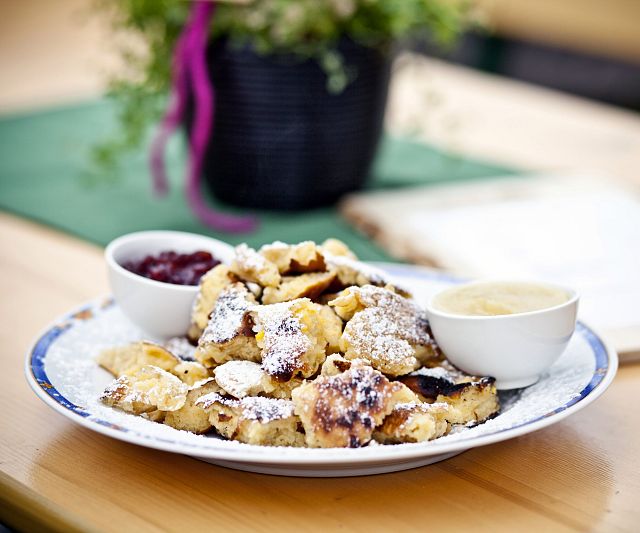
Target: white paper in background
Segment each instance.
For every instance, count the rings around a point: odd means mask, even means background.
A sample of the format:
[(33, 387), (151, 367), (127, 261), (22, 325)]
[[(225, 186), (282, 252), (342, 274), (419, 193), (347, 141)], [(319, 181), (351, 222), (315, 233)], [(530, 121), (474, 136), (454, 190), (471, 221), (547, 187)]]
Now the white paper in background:
[(412, 212), (407, 220), (418, 239), (421, 235), (433, 245), (446, 250), (453, 264), (460, 265), (463, 270), (479, 277), (523, 277), (549, 281), (574, 287), (581, 293), (580, 316), (596, 326), (603, 328), (620, 328), (640, 324), (640, 202), (623, 192), (605, 190), (565, 196), (500, 202), (470, 207), (450, 208), (440, 211)]

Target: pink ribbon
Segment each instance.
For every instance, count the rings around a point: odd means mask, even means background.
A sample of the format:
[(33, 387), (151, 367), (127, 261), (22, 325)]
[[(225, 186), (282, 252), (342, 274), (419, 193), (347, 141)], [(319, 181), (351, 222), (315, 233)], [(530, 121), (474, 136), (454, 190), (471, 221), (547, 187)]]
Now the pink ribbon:
[(215, 230), (231, 233), (240, 233), (253, 231), (257, 226), (256, 217), (242, 217), (220, 213), (207, 206), (202, 197), (200, 183), (204, 157), (212, 130), (214, 110), (214, 91), (209, 79), (206, 58), (206, 50), (209, 24), (215, 8), (215, 1), (195, 1), (188, 21), (174, 49), (171, 101), (151, 146), (149, 160), (155, 194), (165, 196), (169, 188), (164, 159), (164, 155), (167, 141), (183, 121), (190, 86), (192, 88), (194, 101), (194, 120), (190, 134), (189, 145), (189, 155), (185, 186), (185, 194), (192, 211), (201, 222)]

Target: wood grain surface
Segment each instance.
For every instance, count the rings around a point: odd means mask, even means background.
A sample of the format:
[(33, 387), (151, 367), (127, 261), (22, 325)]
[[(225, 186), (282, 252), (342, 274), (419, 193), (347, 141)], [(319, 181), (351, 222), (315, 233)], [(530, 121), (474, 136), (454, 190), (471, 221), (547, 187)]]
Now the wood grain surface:
[(23, 360), (31, 341), (50, 321), (78, 304), (108, 292), (100, 248), (0, 212), (0, 339), (3, 347), (0, 400), (0, 520), (12, 526), (34, 530), (167, 531), (231, 530), (239, 531), (348, 529), (356, 531), (424, 529), (446, 531), (462, 530), (489, 531), (634, 531), (640, 521), (640, 413), (633, 407), (640, 382), (640, 365), (623, 365), (610, 390), (594, 404), (557, 425), (523, 437), (466, 452), (445, 462), (405, 472), (360, 478), (312, 479), (277, 477), (240, 472), (214, 466), (189, 458), (120, 442), (84, 429), (50, 410), (30, 391), (23, 375)]

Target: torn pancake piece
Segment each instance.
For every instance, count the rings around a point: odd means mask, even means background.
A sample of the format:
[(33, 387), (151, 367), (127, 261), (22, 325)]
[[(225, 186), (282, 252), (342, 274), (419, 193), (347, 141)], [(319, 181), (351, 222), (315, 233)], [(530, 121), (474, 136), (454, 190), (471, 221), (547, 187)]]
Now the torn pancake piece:
[(245, 285), (238, 282), (226, 288), (220, 293), (208, 324), (199, 340), (195, 355), (196, 360), (208, 368), (212, 368), (231, 360), (240, 360), (261, 361), (261, 355), (252, 329), (253, 323), (249, 311), (256, 303), (255, 298)]
[(416, 400), (416, 395), (400, 383), (389, 381), (384, 375), (361, 361), (353, 361), (350, 368), (344, 372), (331, 376), (321, 376), (296, 388), (292, 393), (295, 412), (300, 418), (306, 434), (306, 444), (310, 447), (361, 447), (370, 441), (374, 430), (392, 411), (397, 404)]
[(290, 301), (299, 298), (306, 297), (314, 299), (324, 292), (332, 283), (335, 278), (335, 274), (331, 272), (313, 272), (301, 274), (296, 276), (283, 276), (279, 287), (266, 287), (263, 292), (262, 301), (263, 304), (269, 304)]
[(294, 446), (299, 447), (304, 445), (304, 436), (299, 429), (299, 419), (295, 416), (292, 402), (288, 400), (259, 397), (246, 397), (242, 399), (237, 399), (215, 393), (210, 393), (197, 400), (196, 405), (200, 406), (208, 413), (210, 422), (220, 435), (229, 439), (255, 445), (272, 446)]
[(211, 430), (212, 426), (209, 420), (209, 415), (196, 402), (200, 397), (213, 392), (221, 392), (221, 389), (212, 377), (189, 388), (184, 405), (179, 409), (174, 411), (166, 412), (164, 419), (164, 423), (178, 430), (189, 431), (198, 434), (204, 434)]
[(494, 378), (470, 376), (459, 371), (450, 365), (447, 364), (430, 368), (422, 368), (398, 379), (416, 393), (421, 400), (431, 403), (436, 402), (443, 402), (449, 404), (449, 411), (444, 415), (449, 424), (459, 424), (474, 425), (494, 416), (500, 411), (500, 404)]
[(199, 382), (209, 379), (211, 377), (209, 370), (200, 363), (193, 361), (183, 361), (171, 369), (171, 373), (178, 377), (182, 381), (188, 385), (192, 386)]
[(383, 423), (374, 431), (373, 438), (381, 444), (396, 444), (409, 442), (414, 443), (432, 440), (441, 436), (447, 432), (449, 425), (445, 417), (449, 410), (449, 405), (445, 403), (436, 403), (430, 404), (416, 401), (396, 405), (391, 413), (385, 418)]
[(259, 253), (245, 244), (241, 244), (235, 248), (235, 256), (231, 266), (231, 271), (243, 280), (256, 283), (263, 287), (277, 287), (281, 281), (281, 277), (277, 266)]
[(149, 365), (155, 366), (167, 371), (171, 371), (181, 360), (163, 347), (157, 344), (147, 341), (139, 341), (123, 346), (105, 349), (98, 355), (97, 360), (98, 364), (116, 377), (135, 375), (142, 367)]
[(199, 290), (191, 312), (191, 324), (188, 335), (189, 339), (196, 342), (206, 327), (208, 323), (210, 315), (214, 308), (219, 295), (227, 287), (238, 281), (237, 277), (231, 273), (229, 266), (223, 264), (219, 264), (202, 276), (199, 285)]
[(382, 270), (372, 265), (353, 259), (348, 256), (338, 256), (325, 253), (327, 270), (336, 274), (336, 281), (332, 284), (333, 292), (353, 286), (360, 286), (371, 285), (379, 287), (385, 287), (402, 296), (410, 298), (411, 294), (407, 289), (401, 287), (391, 280), (389, 276)]
[(295, 377), (309, 377), (315, 374), (326, 357), (327, 340), (324, 335), (321, 313), (321, 306), (312, 302), (305, 297), (294, 301), (254, 307), (251, 313), (255, 323), (256, 339), (258, 345), (262, 350), (262, 369), (275, 379), (285, 382)]
[(304, 241), (298, 244), (292, 245), (287, 244), (280, 241), (275, 241), (274, 243), (262, 246), (259, 251), (267, 260), (276, 265), (280, 273), (284, 275), (314, 272), (324, 272), (326, 268), (324, 257), (319, 247), (313, 241)]
[(263, 370), (260, 364), (249, 361), (230, 361), (218, 367), (214, 371), (215, 380), (225, 393), (239, 399), (249, 396), (264, 396), (276, 398), (290, 399), (292, 390), (303, 382), (300, 378), (294, 378), (287, 382), (279, 382)]
[(149, 365), (140, 369), (131, 376), (123, 375), (108, 386), (100, 398), (102, 402), (109, 406), (118, 408), (124, 411), (138, 415), (155, 411), (174, 411), (180, 409), (185, 403), (189, 387), (172, 374), (158, 367)]
[(386, 374), (394, 376), (407, 374), (420, 366), (418, 358), (430, 353), (435, 354), (435, 342), (429, 334), (428, 323), (425, 312), (412, 301), (385, 288), (368, 285), (361, 287), (350, 287), (329, 303), (343, 319), (348, 320), (340, 341), (340, 347), (347, 359), (361, 358), (370, 361), (375, 368)]

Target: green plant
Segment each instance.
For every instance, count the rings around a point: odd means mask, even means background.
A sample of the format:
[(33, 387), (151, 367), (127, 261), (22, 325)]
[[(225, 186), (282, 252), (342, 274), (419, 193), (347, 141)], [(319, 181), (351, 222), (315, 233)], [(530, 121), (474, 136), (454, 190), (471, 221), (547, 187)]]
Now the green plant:
[[(385, 52), (396, 42), (425, 35), (442, 43), (450, 43), (467, 23), (468, 0), (220, 0), (211, 27), (211, 37), (227, 36), (232, 44), (248, 44), (261, 54), (286, 53), (297, 55), (302, 59), (315, 58), (327, 74), (327, 89), (339, 93), (349, 82), (351, 72), (336, 48), (339, 39), (345, 35), (358, 42)], [(135, 46), (124, 46), (121, 51), (127, 65), (128, 75), (112, 80), (109, 94), (118, 104), (121, 135), (94, 147), (94, 159), (103, 167), (113, 166), (122, 152), (140, 145), (151, 123), (159, 119), (164, 108), (171, 75), (171, 59), (173, 47), (188, 16), (190, 2), (182, 0), (101, 0), (101, 6), (110, 12), (116, 28), (140, 37), (145, 45), (142, 50)]]

